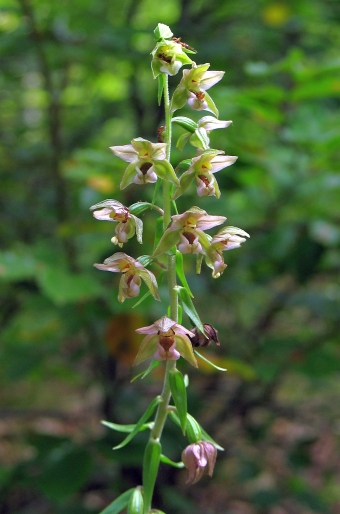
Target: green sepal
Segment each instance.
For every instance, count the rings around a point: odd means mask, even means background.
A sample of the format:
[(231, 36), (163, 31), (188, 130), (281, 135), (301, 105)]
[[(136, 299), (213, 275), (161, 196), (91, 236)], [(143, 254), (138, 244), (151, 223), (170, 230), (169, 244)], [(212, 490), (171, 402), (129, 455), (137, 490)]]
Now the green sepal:
[(158, 75), (158, 104), (160, 107), (163, 94), (164, 87), (165, 75), (162, 73)]
[(121, 512), (122, 510), (126, 508), (135, 489), (131, 488), (123, 493), (117, 498), (108, 506), (99, 514), (117, 514)]
[(178, 462), (175, 462), (170, 459), (164, 455), (162, 453), (160, 459), (163, 463), (170, 465), (179, 469), (183, 468), (184, 467), (184, 463), (182, 461)]
[(182, 89), (178, 87), (177, 87), (172, 97), (170, 106), (171, 112), (173, 112), (181, 108), (186, 104), (187, 100), (187, 93), (186, 89)]
[(190, 296), (187, 290), (183, 287), (179, 286), (175, 286), (174, 288), (177, 292), (182, 304), (183, 309), (188, 316), (196, 327), (205, 335), (204, 327), (194, 306)]
[[(136, 425), (137, 424), (130, 424), (124, 425), (113, 423), (106, 421), (101, 420), (101, 424), (102, 424), (107, 427), (118, 432), (129, 433), (131, 433), (134, 429)], [(149, 422), (151, 423), (145, 423), (140, 427), (139, 432), (144, 431), (153, 427), (153, 422)]]
[(197, 128), (198, 128), (198, 124), (191, 119), (186, 117), (179, 116), (177, 117), (173, 117), (172, 119), (172, 123), (175, 123), (179, 125), (183, 128), (192, 133), (194, 133)]
[(180, 235), (181, 229), (176, 230), (168, 229), (167, 229), (161, 238), (156, 248), (153, 253), (153, 257), (160, 255), (161, 255), (167, 252), (179, 243), (180, 239)]
[(172, 166), (169, 161), (165, 160), (167, 159), (163, 159), (161, 160), (153, 160), (153, 164), (154, 170), (157, 176), (163, 180), (167, 181), (176, 185), (177, 186), (179, 186), (179, 181)]
[(140, 430), (140, 429), (149, 418), (152, 414), (157, 406), (161, 402), (161, 398), (162, 397), (158, 396), (157, 397), (153, 399), (149, 406), (138, 422), (136, 423), (135, 427), (129, 435), (118, 445), (113, 448), (115, 450), (119, 449), (125, 446), (131, 441)]
[(173, 34), (173, 33), (170, 28), (170, 27), (162, 23), (158, 23), (157, 27), (154, 30), (154, 35), (155, 39), (157, 42), (161, 40), (162, 39), (168, 39), (172, 38)]
[(214, 113), (217, 119), (219, 116), (219, 112), (214, 102), (210, 96), (205, 90), (204, 92), (205, 98), (204, 98), (208, 105), (210, 111)]
[(215, 369), (221, 371), (227, 371), (227, 369), (219, 367), (212, 362), (208, 359), (199, 353), (194, 349), (194, 352), (197, 356), (210, 365)]
[(146, 508), (151, 505), (154, 487), (158, 471), (161, 454), (162, 449), (161, 444), (158, 440), (153, 440), (151, 439), (148, 443), (145, 449), (144, 457), (143, 462), (143, 478), (144, 496), (144, 500)]
[(187, 282), (186, 277), (184, 272), (183, 261), (183, 254), (178, 250), (176, 250), (176, 272), (183, 286), (184, 286), (188, 293), (191, 298), (195, 298), (191, 291)]
[(144, 510), (144, 501), (142, 493), (141, 488), (139, 485), (138, 487), (136, 487), (131, 497), (128, 505), (127, 514), (143, 514)]
[[(161, 361), (160, 361), (153, 359), (152, 360), (147, 369), (144, 371), (136, 375), (131, 381), (132, 382), (133, 382), (139, 378), (143, 379), (155, 368), (160, 365)], [(150, 425), (154, 423), (149, 423)]]
[(156, 210), (162, 214), (163, 214), (163, 212), (161, 208), (157, 206), (152, 203), (146, 202), (136, 202), (129, 207), (129, 212), (135, 216), (139, 216), (145, 212), (145, 211), (153, 209)]
[(187, 414), (187, 437), (190, 443), (196, 443), (202, 440), (202, 430), (198, 422), (189, 414)]
[(187, 422), (187, 395), (186, 388), (183, 375), (178, 369), (173, 369), (169, 371), (169, 383), (171, 392), (177, 411), (178, 416), (183, 434), (185, 435)]
[(175, 200), (185, 192), (189, 187), (193, 181), (195, 177), (195, 173), (193, 172), (186, 172), (181, 176), (180, 181), (180, 186), (176, 188), (175, 192), (174, 193), (172, 199)]

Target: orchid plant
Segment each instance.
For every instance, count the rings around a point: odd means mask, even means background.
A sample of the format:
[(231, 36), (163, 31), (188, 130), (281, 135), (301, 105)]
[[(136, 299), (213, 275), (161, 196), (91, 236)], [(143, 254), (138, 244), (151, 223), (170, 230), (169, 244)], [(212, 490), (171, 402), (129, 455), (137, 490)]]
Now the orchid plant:
[[(196, 350), (214, 342), (219, 346), (218, 333), (210, 324), (202, 323), (193, 303), (193, 297), (184, 273), (183, 254), (196, 254), (196, 272), (200, 273), (203, 258), (212, 271), (212, 278), (219, 278), (226, 268), (222, 252), (239, 247), (249, 236), (244, 230), (231, 226), (222, 227), (213, 236), (206, 232), (225, 223), (226, 216), (210, 215), (201, 208), (194, 206), (179, 214), (175, 202), (195, 183), (198, 197), (209, 196), (221, 197), (215, 174), (236, 162), (237, 157), (225, 155), (223, 151), (210, 148), (210, 130), (227, 128), (232, 122), (219, 120), (217, 107), (207, 91), (223, 78), (224, 71), (209, 71), (210, 64), (196, 64), (189, 56), (197, 52), (174, 36), (169, 27), (159, 23), (154, 32), (156, 41), (151, 64), (153, 76), (158, 80), (158, 103), (164, 98), (165, 126), (158, 129), (158, 142), (151, 142), (139, 137), (132, 140), (130, 144), (110, 147), (114, 155), (128, 163), (120, 184), (121, 189), (131, 186), (155, 184), (153, 203), (138, 202), (128, 207), (111, 198), (91, 207), (95, 219), (114, 222), (115, 234), (110, 241), (120, 248), (136, 235), (137, 241), (142, 244), (143, 223), (139, 216), (151, 209), (161, 215), (157, 221), (153, 253), (134, 258), (121, 251), (116, 252), (101, 264), (95, 264), (96, 268), (121, 274), (118, 297), (120, 303), (139, 295), (142, 281), (149, 289), (140, 302), (151, 294), (155, 300), (160, 301), (157, 278), (148, 268), (152, 264), (158, 265), (162, 273), (167, 275), (168, 296), (164, 301), (165, 315), (148, 326), (137, 329), (137, 333), (144, 336), (133, 365), (138, 365), (150, 358), (150, 365), (135, 378), (143, 378), (159, 364), (164, 362), (164, 382), (161, 394), (153, 399), (146, 411), (135, 425), (121, 425), (107, 421), (102, 422), (108, 428), (129, 434), (114, 450), (127, 445), (137, 433), (146, 429), (151, 431), (145, 450), (143, 464), (143, 484), (125, 492), (105, 509), (101, 514), (117, 514), (126, 508), (129, 514), (154, 514), (162, 512), (151, 505), (160, 462), (180, 468), (188, 468), (188, 483), (195, 483), (206, 473), (212, 476), (218, 450), (223, 450), (188, 412), (186, 391), (188, 380), (176, 366), (181, 356), (194, 367), (198, 367), (197, 356), (215, 366)], [(175, 423), (187, 438), (189, 445), (183, 449), (181, 462), (173, 462), (162, 453), (161, 437), (164, 426), (168, 419)], [(174, 170), (171, 161), (172, 123), (180, 126), (186, 130), (176, 143), (180, 152), (186, 143), (191, 144), (195, 153), (192, 158), (181, 161)], [(195, 121), (187, 117), (172, 115), (186, 104), (194, 111), (207, 111), (213, 114)], [(176, 75), (185, 64), (192, 68), (183, 70), (183, 75), (170, 100), (168, 81), (170, 76)], [(192, 324), (189, 329), (182, 325), (183, 310)]]

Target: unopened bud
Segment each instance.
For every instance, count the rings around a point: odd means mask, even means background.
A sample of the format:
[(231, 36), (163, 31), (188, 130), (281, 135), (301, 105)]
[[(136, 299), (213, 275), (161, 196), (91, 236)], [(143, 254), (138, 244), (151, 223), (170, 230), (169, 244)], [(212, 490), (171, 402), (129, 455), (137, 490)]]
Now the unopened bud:
[(212, 443), (205, 441), (201, 441), (190, 445), (182, 452), (182, 460), (189, 473), (187, 483), (193, 484), (200, 480), (206, 470), (209, 476), (212, 476), (216, 460), (217, 453), (217, 449)]
[(203, 329), (204, 327), (205, 335), (196, 328), (190, 330), (194, 333), (194, 337), (189, 336), (193, 347), (207, 347), (211, 342), (215, 342), (216, 346), (221, 346), (218, 337), (218, 332), (212, 325), (208, 324), (203, 324)]

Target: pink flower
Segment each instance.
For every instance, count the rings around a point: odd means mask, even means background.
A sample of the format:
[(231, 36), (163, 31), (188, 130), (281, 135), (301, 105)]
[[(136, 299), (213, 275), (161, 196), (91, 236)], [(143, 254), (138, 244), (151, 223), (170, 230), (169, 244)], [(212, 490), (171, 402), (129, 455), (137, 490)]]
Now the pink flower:
[(103, 264), (93, 264), (98, 269), (113, 272), (118, 272), (122, 273), (119, 286), (118, 300), (122, 303), (128, 298), (130, 298), (138, 296), (140, 291), (141, 279), (145, 282), (151, 293), (156, 300), (160, 300), (158, 290), (157, 282), (155, 276), (138, 261), (122, 252), (117, 252), (105, 260)]
[(114, 244), (118, 244), (121, 248), (136, 232), (137, 239), (139, 243), (142, 243), (143, 222), (139, 218), (130, 213), (129, 209), (119, 202), (112, 199), (108, 199), (94, 205), (89, 209), (94, 211), (93, 215), (96, 219), (109, 221), (118, 223), (115, 229), (116, 235), (111, 240)]
[(189, 473), (187, 483), (193, 484), (200, 480), (206, 470), (207, 470), (209, 476), (212, 476), (216, 460), (217, 453), (217, 449), (212, 443), (205, 441), (201, 441), (187, 446), (182, 453), (182, 460)]
[(156, 360), (178, 360), (181, 356), (190, 362), (193, 366), (197, 367), (197, 362), (193, 352), (191, 342), (188, 336), (193, 336), (194, 334), (181, 325), (175, 322), (166, 316), (162, 317), (151, 325), (136, 330), (137, 333), (146, 335), (142, 342), (135, 360), (134, 365), (137, 365), (153, 355)]
[(223, 216), (208, 215), (207, 212), (197, 207), (193, 207), (182, 214), (172, 216), (172, 225), (166, 230), (153, 254), (155, 256), (166, 252), (176, 244), (181, 253), (204, 253), (206, 249), (210, 247), (210, 240), (204, 231), (221, 224), (227, 219)]
[(240, 247), (242, 243), (246, 241), (246, 237), (250, 237), (248, 233), (236, 227), (229, 226), (222, 229), (213, 237), (210, 243), (210, 247), (205, 251), (207, 265), (213, 270), (212, 274), (213, 278), (218, 278), (227, 266), (224, 262), (222, 254), (223, 251), (231, 250)]

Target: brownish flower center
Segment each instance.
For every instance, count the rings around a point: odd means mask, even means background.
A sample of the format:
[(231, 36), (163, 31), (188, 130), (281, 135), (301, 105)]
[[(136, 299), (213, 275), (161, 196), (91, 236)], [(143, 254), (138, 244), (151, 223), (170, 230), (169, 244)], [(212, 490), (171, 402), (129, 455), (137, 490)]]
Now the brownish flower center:
[(192, 232), (183, 232), (183, 236), (187, 239), (190, 245), (192, 245), (193, 244), (196, 237)]
[(144, 176), (145, 175), (146, 175), (148, 171), (152, 166), (152, 163), (148, 162), (147, 163), (143, 163), (140, 167), (140, 169)]
[(174, 337), (175, 333), (172, 329), (168, 329), (170, 330), (166, 332), (158, 332), (159, 338), (159, 343), (165, 351), (166, 352), (168, 352), (170, 348), (175, 342), (175, 338)]
[(209, 181), (208, 178), (203, 175), (198, 175), (198, 178), (207, 186), (209, 185)]

